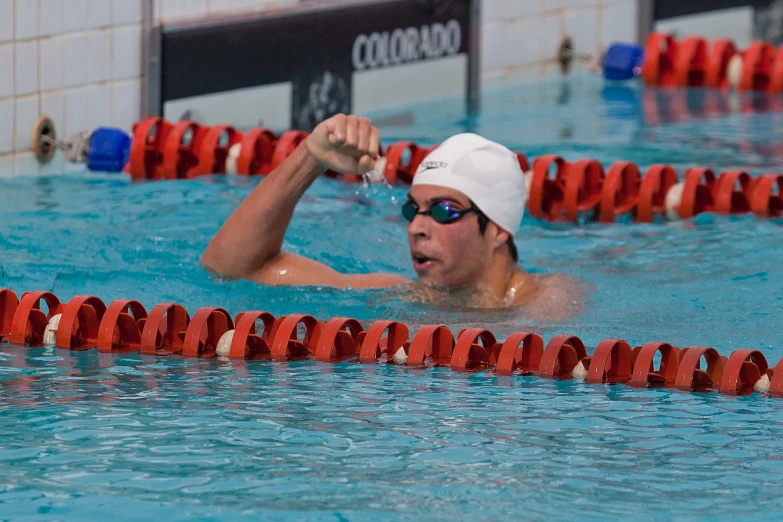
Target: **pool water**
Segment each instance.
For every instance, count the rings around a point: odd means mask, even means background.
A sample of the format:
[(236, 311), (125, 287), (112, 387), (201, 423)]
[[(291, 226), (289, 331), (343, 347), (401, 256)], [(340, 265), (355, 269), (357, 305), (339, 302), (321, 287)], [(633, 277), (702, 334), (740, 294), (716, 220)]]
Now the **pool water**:
[[(613, 519), (735, 519), (780, 518), (783, 511), (783, 401), (755, 395), (740, 398), (538, 379), (354, 364), (244, 362), (70, 352), (0, 344), (0, 519), (84, 520), (112, 513), (117, 519), (348, 520), (548, 518)], [(534, 273), (571, 273), (591, 288), (582, 314), (564, 321), (530, 321), (513, 311), (466, 310), (411, 301), (396, 293), (318, 288), (269, 288), (246, 282), (216, 282), (197, 263), (215, 230), (259, 180), (211, 177), (191, 181), (132, 183), (122, 176), (75, 174), (61, 176), (0, 178), (0, 288), (53, 291), (63, 300), (84, 292), (104, 299), (133, 298), (150, 308), (158, 302), (179, 301), (191, 312), (204, 305), (223, 306), (232, 313), (260, 308), (276, 314), (309, 313), (321, 319), (348, 315), (364, 322), (392, 318), (415, 326), (438, 322), (453, 327), (486, 326), (502, 338), (516, 330), (579, 335), (591, 348), (604, 338), (714, 346), (723, 355), (743, 346), (761, 350), (772, 365), (783, 356), (783, 286), (781, 222), (706, 214), (686, 222), (649, 225), (592, 225), (579, 227), (526, 220), (517, 240), (522, 267)], [(386, 140), (409, 138), (431, 145), (458, 131), (474, 131), (531, 155), (558, 153), (569, 159), (595, 157), (606, 165), (620, 159), (685, 167), (745, 168), (755, 175), (780, 169), (783, 158), (783, 113), (776, 110), (779, 100), (757, 95), (732, 96), (708, 91), (657, 91), (605, 86), (594, 78), (578, 78), (566, 83), (521, 87), (484, 94), (482, 115), (474, 119), (444, 119), (438, 105), (403, 108), (411, 124), (381, 129)], [(315, 183), (297, 209), (284, 247), (348, 272), (388, 271), (413, 277), (400, 208), (406, 189), (364, 188), (324, 179)]]

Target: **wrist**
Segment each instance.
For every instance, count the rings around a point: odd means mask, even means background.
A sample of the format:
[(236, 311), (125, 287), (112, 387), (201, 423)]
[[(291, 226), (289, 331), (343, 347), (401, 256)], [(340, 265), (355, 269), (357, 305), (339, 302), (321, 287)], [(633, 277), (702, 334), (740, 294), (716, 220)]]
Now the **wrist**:
[(303, 166), (308, 170), (312, 171), (320, 175), (328, 169), (328, 167), (317, 155), (313, 153), (310, 142), (310, 137), (309, 136), (300, 143), (297, 149), (301, 151), (302, 155)]

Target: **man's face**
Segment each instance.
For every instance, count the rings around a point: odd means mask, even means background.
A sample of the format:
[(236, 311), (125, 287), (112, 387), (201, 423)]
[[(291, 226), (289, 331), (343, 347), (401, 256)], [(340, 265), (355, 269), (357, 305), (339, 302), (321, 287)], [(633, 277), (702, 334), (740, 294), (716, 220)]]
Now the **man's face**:
[[(409, 224), (407, 230), (413, 265), (421, 282), (430, 286), (455, 287), (478, 284), (489, 268), (493, 249), (490, 234), (480, 235), (477, 212), (469, 212), (456, 221), (446, 224), (437, 223), (431, 216), (417, 215)], [(472, 207), (469, 198), (457, 190), (429, 185), (417, 185), (411, 188), (408, 199), (417, 205), (420, 212), (429, 210), (432, 205), (442, 201), (447, 201), (454, 207), (465, 209)]]

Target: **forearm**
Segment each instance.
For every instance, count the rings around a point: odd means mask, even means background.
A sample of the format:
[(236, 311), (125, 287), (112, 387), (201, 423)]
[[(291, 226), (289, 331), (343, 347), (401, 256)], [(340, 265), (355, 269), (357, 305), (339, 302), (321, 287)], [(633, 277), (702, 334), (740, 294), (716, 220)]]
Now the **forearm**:
[(306, 144), (304, 142), (253, 190), (229, 217), (210, 242), (201, 259), (201, 263), (214, 272), (231, 277), (239, 278), (246, 277), (260, 269), (280, 253), (283, 239), (297, 203), (306, 190), (323, 171), (324, 167), (310, 155)]

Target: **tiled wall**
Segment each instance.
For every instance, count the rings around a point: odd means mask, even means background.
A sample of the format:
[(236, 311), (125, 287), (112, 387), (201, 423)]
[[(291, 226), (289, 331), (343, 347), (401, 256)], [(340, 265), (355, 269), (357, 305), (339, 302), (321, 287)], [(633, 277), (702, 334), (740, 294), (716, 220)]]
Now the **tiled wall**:
[[(51, 163), (41, 167), (30, 152), (32, 129), (39, 113), (51, 115), (61, 138), (102, 125), (112, 125), (128, 130), (141, 115), (143, 6), (147, 0), (0, 0), (0, 175), (54, 173), (81, 168), (68, 165), (59, 153)], [(637, 0), (482, 0), (482, 88), (501, 87), (517, 83), (547, 80), (556, 76), (556, 67), (552, 61), (562, 36), (567, 33), (572, 37), (577, 52), (593, 52), (597, 44), (604, 45), (614, 40), (635, 41), (636, 35)], [(313, 5), (327, 0), (154, 0), (151, 11), (156, 23), (209, 16), (289, 7), (300, 3)]]
[[(577, 53), (595, 53), (597, 49), (616, 41), (636, 42), (637, 38), (637, 20), (638, 0), (483, 0), (482, 13), (482, 85), (483, 89), (554, 79), (559, 75), (559, 69), (554, 59), (563, 36), (570, 35)], [(584, 63), (578, 61), (574, 66), (574, 73), (584, 72)]]
[(0, 0), (0, 175), (64, 172), (67, 168), (59, 152), (51, 163), (41, 167), (30, 152), (33, 127), (40, 112), (48, 114), (53, 120), (60, 137), (100, 125), (115, 125), (127, 129), (140, 116), (142, 0)]

